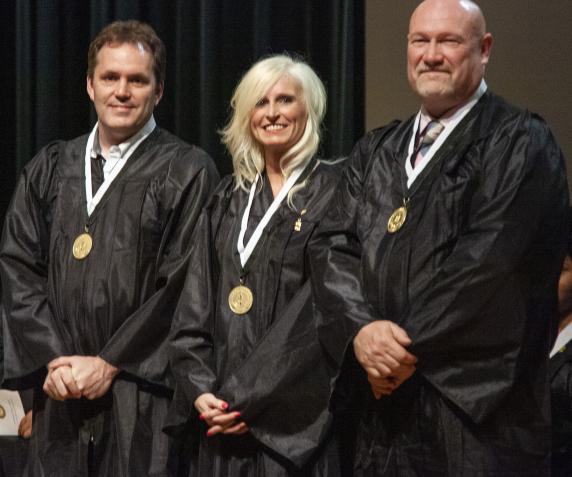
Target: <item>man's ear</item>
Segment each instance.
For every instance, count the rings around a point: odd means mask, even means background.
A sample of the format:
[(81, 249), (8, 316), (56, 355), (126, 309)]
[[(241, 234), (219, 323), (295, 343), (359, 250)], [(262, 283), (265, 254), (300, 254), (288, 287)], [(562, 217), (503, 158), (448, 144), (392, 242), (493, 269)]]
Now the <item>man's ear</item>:
[(155, 105), (156, 107), (158, 105), (162, 97), (164, 89), (164, 83), (162, 82), (160, 82), (157, 86), (156, 90), (156, 94)]
[(481, 54), (481, 62), (483, 66), (487, 65), (489, 61), (492, 47), (493, 43), (493, 37), (491, 33), (486, 33), (481, 40), (481, 48), (480, 46)]
[(93, 103), (94, 100), (94, 91), (92, 82), (92, 78), (89, 76), (87, 76), (86, 85), (87, 92)]

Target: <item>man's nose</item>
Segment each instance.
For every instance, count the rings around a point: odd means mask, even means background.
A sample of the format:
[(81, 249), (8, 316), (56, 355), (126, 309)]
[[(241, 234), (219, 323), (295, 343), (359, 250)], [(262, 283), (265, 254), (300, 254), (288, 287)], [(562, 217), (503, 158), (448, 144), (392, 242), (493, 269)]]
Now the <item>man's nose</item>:
[(442, 62), (443, 57), (439, 43), (433, 38), (427, 45), (426, 49), (424, 53), (423, 58), (424, 62), (428, 64), (436, 64)]
[(130, 92), (128, 80), (123, 78), (117, 82), (115, 92), (115, 96), (125, 98), (130, 96)]

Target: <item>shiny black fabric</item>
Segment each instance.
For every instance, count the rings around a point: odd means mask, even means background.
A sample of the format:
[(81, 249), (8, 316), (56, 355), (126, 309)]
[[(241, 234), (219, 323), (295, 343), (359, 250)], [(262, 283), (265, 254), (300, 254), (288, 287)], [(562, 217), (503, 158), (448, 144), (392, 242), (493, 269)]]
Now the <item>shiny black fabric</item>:
[[(16, 385), (15, 378), (22, 378), (35, 387), (32, 449), (33, 475), (58, 476), (87, 476), (88, 439), (94, 435), (96, 464), (93, 475), (117, 476), (166, 475), (169, 443), (161, 431), (169, 402), (171, 381), (165, 347), (173, 313), (185, 277), (190, 237), (196, 221), (218, 178), (214, 165), (206, 153), (157, 128), (135, 151), (110, 187), (89, 219), (93, 245), (91, 252), (82, 262), (72, 257), (72, 243), (83, 230), (87, 219), (85, 193), (84, 160), (87, 136), (46, 146), (25, 168), (6, 218), (0, 252), (0, 267), (6, 312), (4, 324), (4, 378), (7, 384)], [(121, 370), (108, 394), (96, 401), (74, 400), (59, 403), (50, 399), (41, 390), (47, 362), (59, 356), (76, 354), (100, 356)]]
[[(556, 325), (556, 288), (564, 251), (568, 200), (564, 159), (548, 128), (539, 117), (511, 106), (490, 92), (485, 94), (455, 129), (410, 188), (406, 187), (405, 159), (414, 120), (396, 122), (366, 135), (355, 147), (331, 209), (311, 247), (313, 287), (319, 314), (319, 337), (335, 362), (341, 364), (351, 340), (360, 327), (376, 319), (392, 320), (406, 330), (413, 342), (410, 350), (419, 358), (417, 375), (390, 397), (375, 401), (370, 391), (364, 391), (364, 412), (359, 430), (356, 465), (357, 475), (496, 475), (546, 475), (550, 442), (550, 418), (547, 367), (547, 356)], [(394, 234), (387, 233), (387, 220), (401, 202), (409, 196), (408, 215), (404, 227)]]
[(563, 348), (550, 359), (551, 391), (552, 417), (552, 477), (568, 477), (572, 475), (572, 342), (568, 342)]
[[(331, 416), (327, 408), (329, 393), (329, 376), (317, 337), (311, 302), (307, 246), (318, 222), (328, 206), (339, 176), (339, 167), (321, 164), (308, 177), (306, 186), (294, 195), (295, 213), (284, 201), (271, 220), (243, 271), (237, 250), (237, 238), (249, 193), (236, 189), (231, 177), (223, 181), (197, 227), (188, 276), (175, 317), (172, 340), (172, 369), (178, 381), (169, 424), (172, 432), (189, 420), (190, 435), (200, 433), (196, 475), (239, 476), (338, 475), (339, 464), (334, 440), (331, 436)], [(239, 411), (251, 430), (246, 436), (204, 438), (206, 427), (200, 424), (193, 409), (194, 400), (204, 392), (211, 392), (229, 402), (231, 409)], [(238, 284), (241, 273), (245, 273), (245, 284), (253, 291), (254, 303), (251, 311), (239, 316), (230, 311), (228, 300), (229, 291)], [(255, 195), (246, 234), (248, 239), (274, 198), (266, 177), (260, 191)], [(300, 231), (294, 230), (297, 219), (301, 218)]]
[(24, 474), (26, 467), (29, 442), (23, 438), (11, 436), (0, 436), (0, 477), (20, 477)]

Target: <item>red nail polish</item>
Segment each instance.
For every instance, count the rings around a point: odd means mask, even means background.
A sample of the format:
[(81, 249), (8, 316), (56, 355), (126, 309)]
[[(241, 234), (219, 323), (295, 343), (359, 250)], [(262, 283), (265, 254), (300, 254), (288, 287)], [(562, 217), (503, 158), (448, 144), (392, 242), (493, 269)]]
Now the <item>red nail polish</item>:
[(237, 418), (241, 416), (241, 413), (240, 412), (236, 412), (235, 415), (236, 419)]
[(223, 410), (227, 410), (229, 406), (227, 403), (223, 403), (222, 406)]
[(201, 414), (199, 414), (199, 418), (200, 420), (204, 420), (205, 419), (203, 415)]
[(207, 437), (211, 437), (212, 436), (212, 432), (210, 430), (208, 431), (207, 431), (206, 435)]

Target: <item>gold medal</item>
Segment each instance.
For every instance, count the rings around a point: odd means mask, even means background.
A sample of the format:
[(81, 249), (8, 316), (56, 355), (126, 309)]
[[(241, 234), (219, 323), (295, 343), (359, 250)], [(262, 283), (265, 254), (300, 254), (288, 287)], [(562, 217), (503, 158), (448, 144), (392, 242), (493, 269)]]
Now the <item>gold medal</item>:
[(394, 233), (401, 229), (406, 220), (407, 216), (407, 207), (408, 199), (403, 199), (403, 205), (394, 211), (389, 218), (387, 225), (387, 229), (389, 233)]
[(231, 289), (228, 300), (230, 309), (237, 315), (241, 315), (247, 313), (251, 309), (253, 302), (253, 295), (251, 290), (247, 287), (241, 284)]
[(92, 248), (92, 238), (89, 233), (86, 232), (79, 235), (74, 241), (73, 246), (72, 252), (74, 257), (78, 260), (82, 260), (88, 256)]

